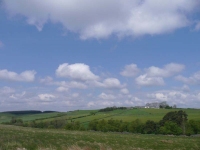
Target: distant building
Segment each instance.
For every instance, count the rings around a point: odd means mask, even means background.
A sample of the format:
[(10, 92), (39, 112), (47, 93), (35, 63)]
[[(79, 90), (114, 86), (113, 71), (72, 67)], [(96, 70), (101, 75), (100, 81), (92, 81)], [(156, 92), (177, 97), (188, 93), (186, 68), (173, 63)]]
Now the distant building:
[(136, 106), (133, 108), (145, 108), (145, 106)]
[(147, 103), (145, 106), (145, 108), (158, 108), (156, 109), (162, 108), (166, 108), (164, 107), (169, 106), (166, 101), (161, 102), (159, 103), (160, 102)]
[(174, 108), (174, 109), (178, 107), (175, 105), (173, 105), (172, 108)]

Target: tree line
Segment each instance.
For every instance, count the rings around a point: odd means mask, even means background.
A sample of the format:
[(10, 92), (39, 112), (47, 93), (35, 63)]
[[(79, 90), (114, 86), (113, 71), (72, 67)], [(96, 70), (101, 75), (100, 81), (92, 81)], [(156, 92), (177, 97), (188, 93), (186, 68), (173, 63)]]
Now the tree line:
[(156, 122), (151, 120), (147, 120), (146, 122), (142, 122), (139, 118), (131, 122), (127, 122), (120, 120), (108, 119), (110, 120), (101, 119), (103, 120), (96, 120), (90, 121), (88, 125), (84, 125), (77, 121), (62, 119), (56, 119), (49, 121), (37, 121), (25, 122), (24, 123), (22, 119), (17, 119), (13, 117), (9, 123), (6, 124), (10, 124), (17, 125), (27, 127), (42, 128), (46, 128), (63, 129), (63, 128), (67, 130), (90, 130), (94, 131), (111, 132), (128, 132), (132, 133), (151, 134), (161, 134), (168, 135), (166, 134), (175, 135), (185, 135), (200, 134), (200, 121), (194, 120), (190, 120), (188, 121), (186, 112), (182, 110), (178, 110), (180, 111), (172, 111), (167, 113), (160, 121)]
[(117, 107), (113, 106), (115, 107), (107, 107), (99, 110), (99, 112), (103, 112), (112, 111), (119, 109), (123, 110), (124, 109), (128, 109), (125, 107)]
[(6, 111), (2, 113), (5, 113), (17, 115), (21, 115), (34, 114), (48, 113), (52, 113), (57, 111), (45, 111), (31, 110), (27, 110), (23, 111)]
[(187, 115), (184, 111), (180, 110), (181, 111), (176, 111), (167, 113), (163, 118), (163, 119), (158, 122), (152, 121), (153, 120), (148, 120), (144, 123), (139, 119), (137, 119), (131, 122), (125, 122), (121, 120), (114, 120), (114, 119), (95, 121), (95, 120), (90, 122), (88, 128), (90, 130), (106, 132), (112, 131), (110, 132), (129, 132), (133, 133), (150, 134), (168, 134), (179, 135), (183, 134), (184, 135), (199, 134), (200, 132), (200, 121), (190, 120), (188, 122)]

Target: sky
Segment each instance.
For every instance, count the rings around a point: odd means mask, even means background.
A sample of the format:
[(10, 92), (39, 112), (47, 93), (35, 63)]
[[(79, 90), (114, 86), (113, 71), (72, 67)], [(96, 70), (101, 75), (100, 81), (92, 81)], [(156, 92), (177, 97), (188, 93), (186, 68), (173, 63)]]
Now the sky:
[(19, 0), (15, 1), (11, 0), (0, 0), (0, 112), (4, 111), (19, 110), (43, 110), (68, 111), (80, 109), (96, 109), (115, 106), (124, 106), (128, 107), (139, 106), (143, 106), (147, 103), (166, 101), (170, 106), (175, 105), (181, 108), (200, 108), (200, 0), (161, 0), (117, 0), (81, 0)]

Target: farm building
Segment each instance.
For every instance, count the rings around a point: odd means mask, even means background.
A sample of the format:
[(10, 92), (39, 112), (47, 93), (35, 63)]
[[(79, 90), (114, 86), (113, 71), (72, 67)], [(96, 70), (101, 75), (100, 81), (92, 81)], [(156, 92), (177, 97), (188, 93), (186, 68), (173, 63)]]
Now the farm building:
[(160, 102), (147, 103), (145, 106), (145, 108), (155, 108), (159, 109), (161, 105), (163, 108), (169, 105), (166, 103), (168, 102), (164, 101), (162, 102), (158, 103)]

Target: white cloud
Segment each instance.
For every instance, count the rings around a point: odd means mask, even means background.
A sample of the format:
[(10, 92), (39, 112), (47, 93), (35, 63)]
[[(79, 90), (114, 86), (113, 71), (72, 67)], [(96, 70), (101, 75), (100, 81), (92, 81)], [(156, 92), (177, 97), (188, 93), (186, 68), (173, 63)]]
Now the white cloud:
[(121, 88), (125, 86), (126, 85), (121, 85), (120, 81), (118, 79), (114, 78), (108, 78), (104, 80), (102, 86), (106, 88)]
[(166, 65), (162, 68), (159, 68), (154, 66), (150, 67), (146, 70), (146, 72), (148, 76), (157, 77), (169, 77), (174, 75), (182, 71), (185, 67), (185, 66), (181, 64), (171, 63)]
[(92, 107), (96, 105), (95, 104), (94, 101), (90, 101), (87, 105), (88, 107)]
[(129, 90), (126, 88), (124, 88), (119, 91), (123, 94), (129, 94)]
[(163, 79), (164, 78), (158, 77), (149, 77), (145, 74), (143, 75), (141, 75), (135, 79), (137, 85), (142, 86), (161, 86), (165, 85), (165, 83)]
[(59, 87), (56, 89), (58, 92), (68, 92), (69, 89), (66, 87), (61, 87), (63, 86)]
[(170, 77), (175, 75), (176, 74), (181, 72), (185, 67), (185, 66), (181, 64), (171, 63), (166, 65), (162, 68), (157, 67), (153, 66), (152, 66), (146, 69), (145, 70), (145, 74), (141, 75), (135, 79), (137, 85), (142, 86), (161, 86), (165, 85), (165, 83), (163, 79), (164, 78)]
[(59, 82), (53, 82), (52, 84), (64, 87), (68, 89), (74, 88), (77, 89), (86, 89), (87, 87), (87, 83), (85, 83), (74, 81), (67, 82), (63, 81)]
[(197, 95), (198, 100), (200, 100), (200, 91)]
[[(80, 81), (76, 80), (75, 81), (73, 80), (68, 82), (66, 81), (54, 81), (51, 77), (47, 77), (43, 79), (40, 79), (40, 83), (43, 83), (49, 85), (54, 85), (59, 87), (56, 90), (60, 92), (65, 92), (69, 90), (70, 89), (85, 89), (98, 88), (115, 89), (120, 89), (125, 87), (126, 86), (125, 84), (121, 84), (119, 80), (116, 78), (107, 78), (101, 81), (101, 80), (98, 78), (100, 77), (96, 76), (97, 78), (95, 79), (99, 79), (100, 81), (96, 80), (78, 80)], [(125, 91), (123, 92), (127, 92), (129, 91)], [(83, 73), (82, 74), (83, 76)]]
[(161, 34), (175, 30), (184, 27), (188, 26), (193, 23), (192, 17), (188, 17), (193, 14), (200, 4), (199, 0), (162, 0), (161, 4), (159, 0), (134, 0), (136, 1), (128, 0), (108, 0), (95, 0), (95, 2), (92, 0), (46, 0), (19, 0), (15, 1), (11, 0), (3, 0), (4, 7), (10, 15), (14, 16), (18, 14), (25, 16), (27, 23), (31, 25), (35, 25), (40, 32), (43, 27), (47, 22), (58, 23), (62, 24), (67, 30), (77, 33), (79, 33), (82, 39), (93, 38), (105, 38), (113, 34), (120, 36), (138, 36), (148, 34), (153, 35), (157, 34)]
[(65, 63), (60, 65), (59, 65), (58, 69), (56, 71), (56, 75), (59, 77), (71, 78), (71, 79), (84, 81), (93, 80), (98, 80), (99, 77), (94, 74), (90, 71), (90, 67), (89, 66), (82, 63), (77, 63), (69, 65), (70, 64)]
[(71, 88), (75, 88), (82, 89), (86, 89), (87, 87), (87, 85), (83, 83), (74, 81), (72, 81), (67, 85)]
[(101, 93), (98, 97), (101, 99), (108, 100), (112, 100), (116, 98), (115, 96), (111, 94)]
[(49, 76), (46, 77), (42, 79), (40, 79), (40, 83), (48, 84), (52, 84), (53, 80), (53, 78)]
[(99, 108), (97, 109), (102, 108), (114, 106), (121, 106), (121, 103), (119, 102), (114, 101), (105, 99), (106, 100), (102, 99), (101, 100), (93, 101), (88, 102), (87, 106), (90, 108), (94, 108), (92, 109), (97, 108), (95, 109)]
[(55, 97), (54, 95), (50, 94), (39, 94), (38, 96), (40, 100), (50, 102), (48, 101), (52, 101)]
[(21, 93), (17, 92), (19, 93), (16, 92), (9, 96), (9, 98), (13, 99), (17, 102), (23, 103), (22, 102), (24, 101), (25, 102), (27, 97), (31, 96), (29, 95), (28, 95), (26, 91), (22, 91)]
[(181, 75), (175, 77), (175, 79), (184, 83), (189, 84), (200, 84), (200, 71), (197, 72), (192, 75), (193, 76), (188, 77), (188, 78)]
[(194, 92), (193, 93), (187, 92), (176, 90), (164, 90), (162, 91), (157, 91), (150, 94), (147, 94), (147, 99), (151, 100), (151, 102), (160, 101), (158, 102), (164, 101), (168, 101), (166, 102), (170, 105), (174, 105), (175, 104), (179, 107), (192, 107), (196, 108), (199, 107), (198, 102), (199, 104), (198, 93)]
[(0, 70), (0, 79), (14, 81), (30, 82), (34, 81), (36, 72), (32, 70), (33, 71), (25, 71), (19, 74), (18, 74), (14, 72), (9, 71), (5, 69), (4, 70)]
[(78, 93), (73, 93), (72, 96), (74, 98), (76, 98), (80, 96), (80, 94)]
[(10, 87), (4, 86), (6, 87), (0, 88), (0, 95), (5, 94), (11, 94), (15, 92), (15, 89), (14, 89)]
[(126, 65), (123, 71), (119, 73), (123, 76), (129, 77), (136, 76), (139, 72), (140, 71), (136, 64), (129, 64), (131, 65)]
[(131, 97), (131, 99), (125, 100), (125, 104), (129, 106), (129, 107), (136, 106), (144, 106), (144, 104), (143, 100), (139, 99), (141, 98), (136, 97), (132, 96), (134, 97)]
[(154, 99), (156, 101), (167, 101), (169, 96), (166, 94), (171, 94), (169, 93), (165, 94), (165, 93), (160, 92), (156, 92), (158, 93), (148, 94), (148, 97)]
[(189, 86), (185, 85), (182, 85), (184, 86), (180, 89), (184, 92), (189, 92), (190, 90)]
[(198, 21), (195, 26), (195, 30), (198, 31), (200, 30), (200, 21)]
[(71, 88), (84, 89), (88, 88), (87, 87), (87, 83), (83, 82), (73, 81), (68, 82), (64, 81), (54, 81), (52, 77), (48, 76), (42, 79), (40, 79), (40, 83), (42, 83), (48, 85), (55, 85), (60, 87), (56, 90), (61, 91), (66, 91)]

